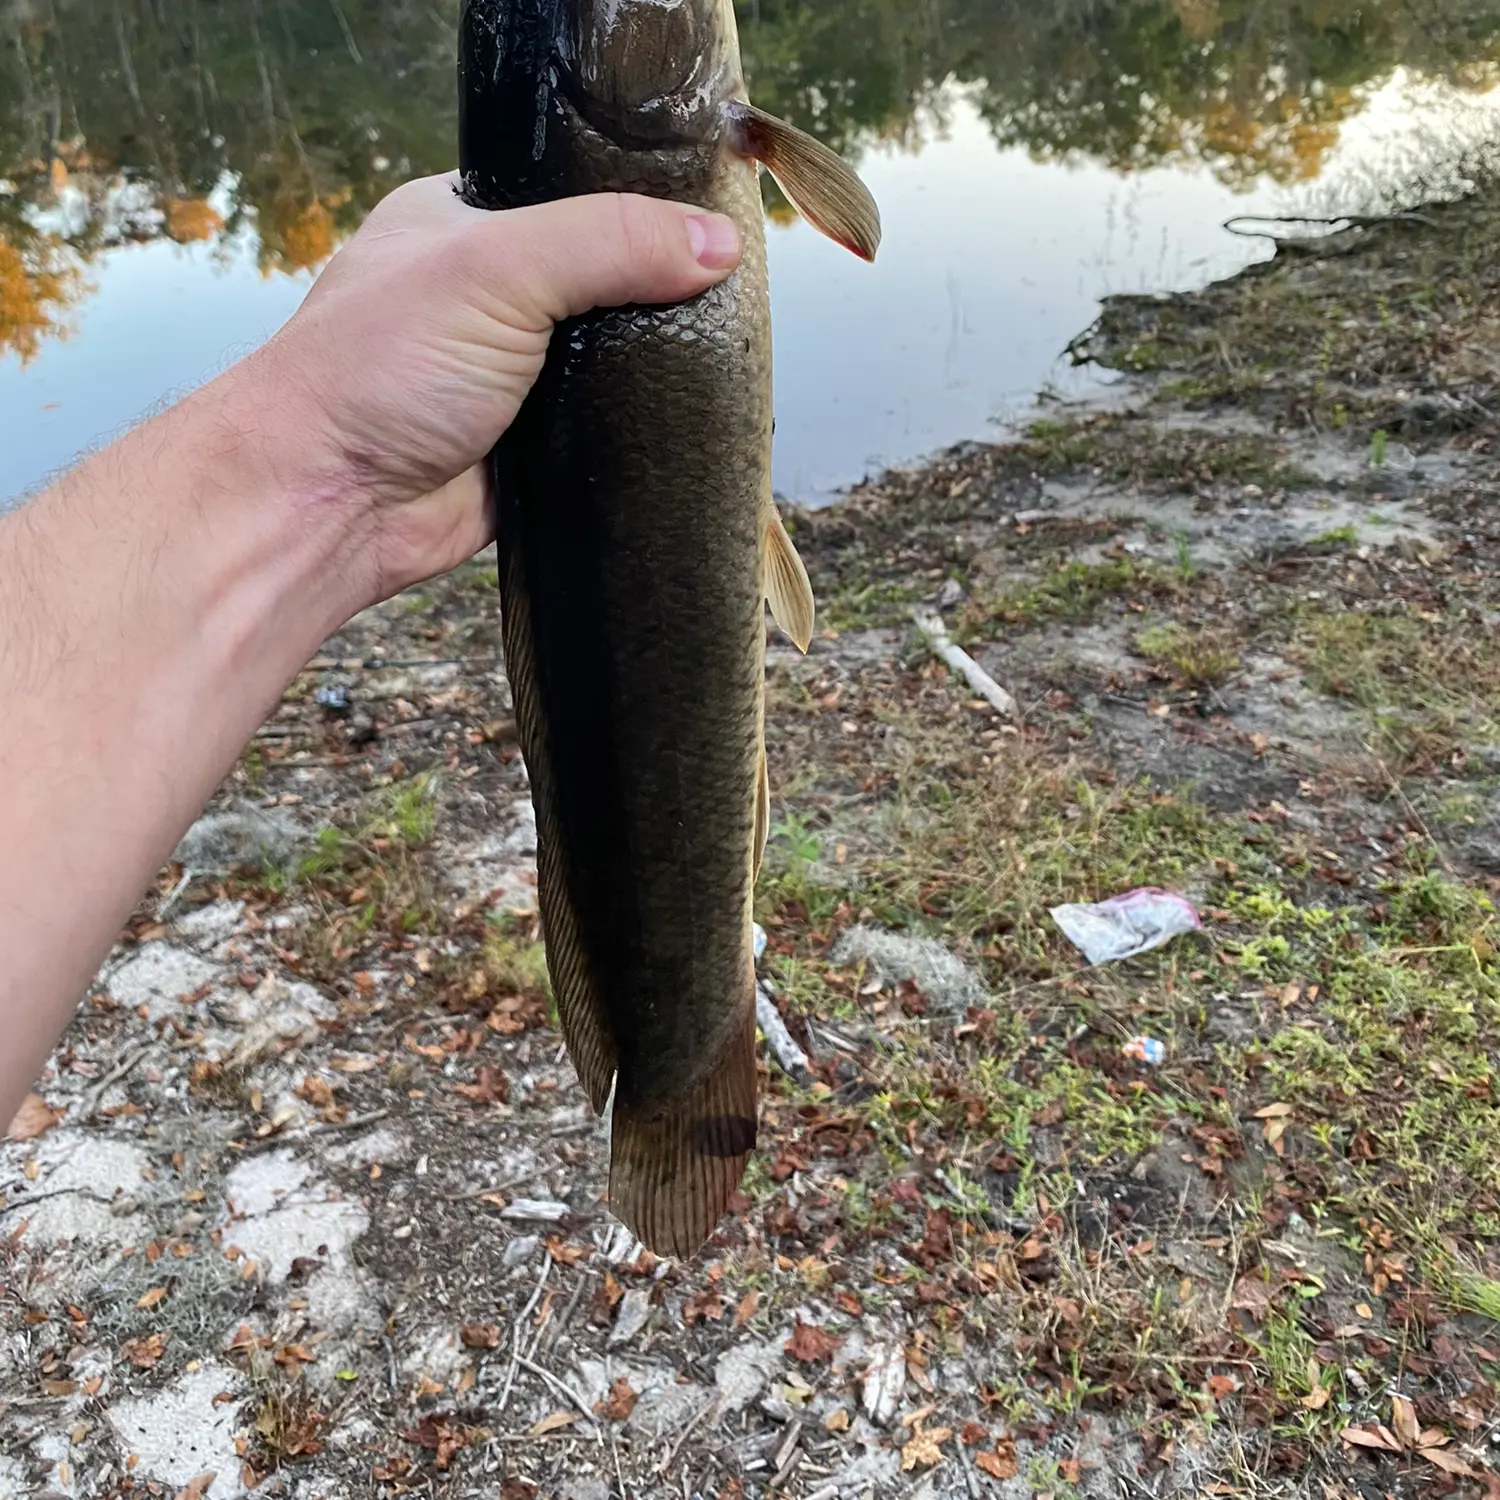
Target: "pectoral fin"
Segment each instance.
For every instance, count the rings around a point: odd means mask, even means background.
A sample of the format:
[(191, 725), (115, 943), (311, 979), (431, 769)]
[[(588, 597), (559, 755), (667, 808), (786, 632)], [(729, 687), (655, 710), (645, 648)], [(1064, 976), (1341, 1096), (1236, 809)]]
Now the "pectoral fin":
[(882, 237), (880, 212), (871, 194), (851, 167), (840, 156), (808, 134), (744, 102), (735, 101), (728, 105), (737, 149), (766, 166), (798, 212), (823, 233), (869, 262), (874, 260)]
[(805, 655), (810, 646), (815, 622), (815, 599), (805, 567), (773, 503), (768, 502), (765, 529), (765, 593), (777, 625), (787, 634)]

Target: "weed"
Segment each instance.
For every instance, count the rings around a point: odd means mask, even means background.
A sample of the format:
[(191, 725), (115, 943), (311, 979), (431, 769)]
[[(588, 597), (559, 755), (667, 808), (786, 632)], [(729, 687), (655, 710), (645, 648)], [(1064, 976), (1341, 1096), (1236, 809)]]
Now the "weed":
[(1226, 629), (1191, 630), (1175, 621), (1143, 630), (1136, 638), (1136, 651), (1145, 659), (1169, 670), (1172, 675), (1188, 686), (1202, 688), (1223, 685), (1241, 666), (1240, 656), (1230, 646), (1230, 634)]

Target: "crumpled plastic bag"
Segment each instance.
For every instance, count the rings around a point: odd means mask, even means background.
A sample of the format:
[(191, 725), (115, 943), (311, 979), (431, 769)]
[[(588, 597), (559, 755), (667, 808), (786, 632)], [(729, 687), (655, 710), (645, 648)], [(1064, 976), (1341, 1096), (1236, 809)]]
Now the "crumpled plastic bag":
[(1140, 888), (1095, 904), (1067, 904), (1050, 909), (1051, 917), (1092, 966), (1115, 962), (1159, 948), (1178, 935), (1200, 929), (1203, 923), (1195, 907), (1183, 896), (1157, 888)]

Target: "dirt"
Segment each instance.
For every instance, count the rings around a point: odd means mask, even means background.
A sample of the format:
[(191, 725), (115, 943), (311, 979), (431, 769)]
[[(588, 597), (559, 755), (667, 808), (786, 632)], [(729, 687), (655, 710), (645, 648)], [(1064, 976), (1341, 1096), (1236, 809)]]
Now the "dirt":
[[(733, 1214), (693, 1264), (658, 1263), (611, 1220), (604, 1197), (607, 1130), (589, 1112), (551, 1019), (535, 907), (535, 828), (501, 668), (492, 557), (360, 617), (299, 678), (137, 912), (39, 1083), (45, 1129), (0, 1147), (0, 1495), (665, 1497), (669, 1496), (1500, 1495), (1500, 1194), (1494, 909), (1500, 842), (1500, 522), (1487, 365), (1464, 357), (1464, 326), (1419, 324), (1443, 370), (1417, 382), (1388, 310), (1488, 242), (1489, 212), (1469, 206), (1331, 244), (1191, 297), (1113, 302), (1087, 347), (1130, 372), (1105, 405), (1048, 409), (1014, 442), (964, 445), (788, 519), (822, 599), (822, 630), (805, 660), (774, 636), (768, 662), (774, 834), (760, 901), (767, 984), (812, 1065), (806, 1080), (764, 1061), (762, 1147)], [(1048, 919), (1049, 905), (1168, 884), (1198, 903), (1206, 928), (1146, 957), (1090, 971)], [(933, 610), (1020, 706), (1005, 719), (929, 658), (909, 618)], [(1380, 360), (1344, 368), (1353, 285), (1376, 319)], [(1131, 1050), (1142, 1035), (1164, 1044), (1160, 1067)]]

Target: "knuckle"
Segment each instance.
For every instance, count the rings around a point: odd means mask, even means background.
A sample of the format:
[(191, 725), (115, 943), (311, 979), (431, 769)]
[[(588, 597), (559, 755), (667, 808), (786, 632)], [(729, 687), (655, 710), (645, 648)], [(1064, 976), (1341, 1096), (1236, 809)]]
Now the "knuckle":
[(638, 196), (615, 194), (615, 201), (622, 266), (629, 273), (656, 266), (662, 259), (665, 250), (660, 213), (655, 204)]

